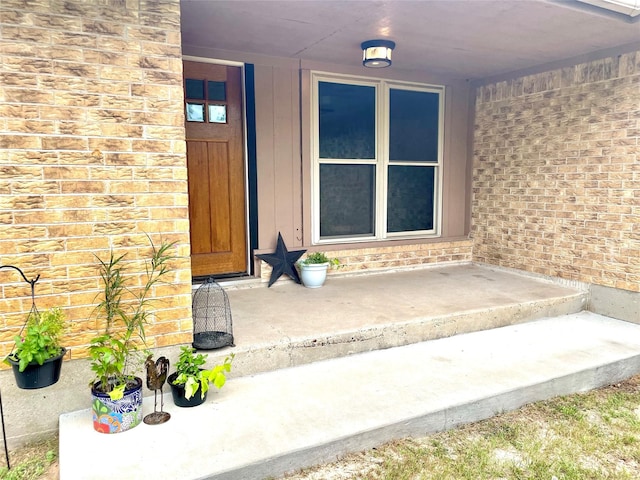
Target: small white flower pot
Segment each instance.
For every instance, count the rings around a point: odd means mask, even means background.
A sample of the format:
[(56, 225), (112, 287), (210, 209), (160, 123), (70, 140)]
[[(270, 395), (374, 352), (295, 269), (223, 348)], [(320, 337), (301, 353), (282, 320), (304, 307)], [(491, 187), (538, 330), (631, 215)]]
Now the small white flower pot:
[(322, 264), (311, 264), (307, 265), (303, 264), (299, 264), (300, 267), (301, 279), (305, 287), (310, 288), (319, 288), (324, 284), (326, 277), (329, 264), (327, 262)]

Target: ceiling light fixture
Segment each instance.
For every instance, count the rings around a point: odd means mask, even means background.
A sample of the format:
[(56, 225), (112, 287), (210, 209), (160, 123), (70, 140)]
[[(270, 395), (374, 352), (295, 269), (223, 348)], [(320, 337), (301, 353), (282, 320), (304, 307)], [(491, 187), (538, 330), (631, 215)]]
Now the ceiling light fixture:
[(395, 42), (388, 40), (383, 40), (379, 39), (377, 40), (371, 40), (362, 42), (361, 47), (363, 51), (363, 64), (365, 67), (376, 68), (381, 68), (390, 66), (392, 64), (391, 57), (392, 52), (395, 47)]

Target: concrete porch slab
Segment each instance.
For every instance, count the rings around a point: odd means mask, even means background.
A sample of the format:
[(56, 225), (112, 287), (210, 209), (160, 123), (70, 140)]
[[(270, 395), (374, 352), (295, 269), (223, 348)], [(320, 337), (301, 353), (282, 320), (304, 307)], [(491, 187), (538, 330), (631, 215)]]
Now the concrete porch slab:
[(230, 301), (236, 348), (210, 352), (210, 359), (219, 361), (231, 351), (235, 352), (234, 377), (279, 369), (346, 355), (399, 346), (465, 333), (489, 329), (537, 319), (579, 312), (586, 308), (589, 292), (516, 271), (499, 269), (476, 264), (458, 264), (376, 274), (356, 275), (330, 275), (322, 289), (308, 289), (292, 282), (277, 283), (270, 288), (249, 282), (250, 289), (224, 284)]
[[(487, 329), (549, 317), (579, 312), (585, 308), (590, 294), (583, 286), (556, 282), (515, 271), (467, 263), (457, 263), (410, 270), (361, 275), (343, 274), (331, 275), (322, 289), (307, 289), (291, 282), (278, 283), (270, 288), (258, 281), (224, 283), (231, 305), (236, 347), (209, 351), (210, 363), (218, 362), (231, 352), (236, 352), (231, 379), (240, 377), (378, 349), (391, 348), (467, 332)], [(60, 381), (45, 391), (46, 397), (56, 398), (56, 402), (45, 401), (42, 391), (17, 389), (10, 370), (0, 372), (0, 379), (9, 444), (28, 441), (35, 432), (56, 432), (59, 414), (85, 409), (91, 405), (90, 391), (86, 386), (92, 375), (88, 359), (65, 361)], [(156, 349), (155, 356), (164, 355), (175, 364), (180, 350), (178, 345)]]
[[(122, 434), (106, 435), (93, 432), (90, 409), (60, 416), (60, 479), (73, 480), (122, 478), (247, 480), (264, 478), (332, 459), (347, 452), (368, 448), (398, 437), (424, 434), (485, 418), (533, 401), (589, 389), (625, 379), (640, 372), (640, 326), (587, 312), (583, 312), (403, 346), (347, 356), (230, 380), (223, 390), (210, 396), (204, 405), (191, 409), (174, 408), (167, 392), (164, 405), (173, 417), (168, 423), (157, 426), (142, 425)], [(145, 412), (152, 410), (153, 399), (146, 399)]]

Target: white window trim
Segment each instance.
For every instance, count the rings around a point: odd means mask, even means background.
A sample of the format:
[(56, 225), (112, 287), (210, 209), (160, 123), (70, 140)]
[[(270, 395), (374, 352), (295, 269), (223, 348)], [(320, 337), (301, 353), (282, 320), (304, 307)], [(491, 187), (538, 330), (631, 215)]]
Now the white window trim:
[[(423, 238), (435, 238), (441, 236), (442, 214), (443, 156), (444, 137), (445, 87), (437, 85), (334, 74), (323, 72), (311, 72), (311, 152), (312, 166), (311, 171), (312, 241), (313, 245), (352, 243), (391, 240)], [(375, 159), (346, 160), (342, 159), (319, 159), (319, 129), (318, 122), (319, 116), (318, 85), (322, 81), (375, 87), (376, 92), (375, 121), (376, 134)], [(335, 164), (367, 164), (376, 166), (376, 204), (375, 231), (373, 235), (350, 237), (340, 237), (320, 238), (319, 168), (322, 163)], [(394, 88), (409, 90), (439, 93), (438, 159), (434, 162), (389, 162), (388, 154), (389, 148), (389, 91)], [(387, 232), (387, 170), (389, 165), (422, 165), (435, 167), (434, 194), (434, 228), (430, 230), (407, 232)], [(386, 208), (379, 208), (382, 204)]]

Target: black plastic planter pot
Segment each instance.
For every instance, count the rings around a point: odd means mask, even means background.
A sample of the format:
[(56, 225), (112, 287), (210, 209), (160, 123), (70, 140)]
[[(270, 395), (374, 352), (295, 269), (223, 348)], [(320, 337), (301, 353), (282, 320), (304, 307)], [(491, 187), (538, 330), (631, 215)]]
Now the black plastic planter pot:
[(59, 381), (63, 357), (66, 353), (66, 348), (62, 348), (60, 355), (48, 359), (41, 365), (35, 362), (28, 365), (23, 372), (19, 372), (19, 361), (11, 356), (7, 357), (7, 361), (11, 364), (16, 382), (18, 388), (25, 389), (36, 389), (48, 387)]
[(173, 382), (177, 377), (177, 372), (174, 372), (169, 376), (167, 380), (170, 386), (172, 393), (173, 400), (175, 405), (179, 407), (192, 407), (200, 405), (206, 400), (208, 392), (205, 392), (203, 399), (201, 395), (199, 389), (191, 398), (187, 399), (185, 396), (185, 390), (184, 385), (174, 385)]

